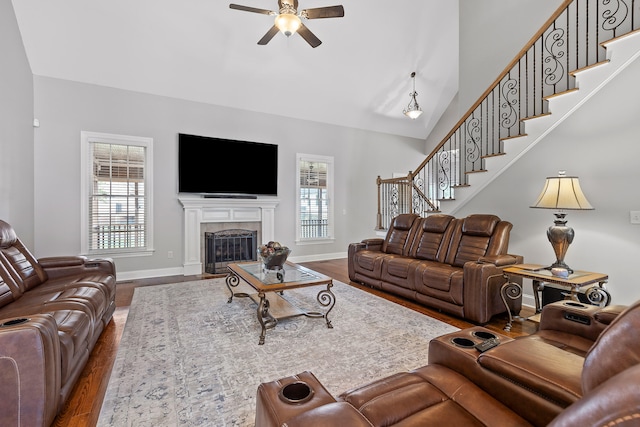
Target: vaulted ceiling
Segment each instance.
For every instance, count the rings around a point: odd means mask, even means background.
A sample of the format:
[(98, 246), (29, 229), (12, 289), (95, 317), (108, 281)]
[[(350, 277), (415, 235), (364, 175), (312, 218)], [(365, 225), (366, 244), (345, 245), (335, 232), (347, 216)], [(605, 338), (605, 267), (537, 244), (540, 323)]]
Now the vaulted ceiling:
[[(12, 0), (29, 62), (34, 75), (50, 77), (190, 100), (233, 108), (418, 138), (426, 138), (456, 93), (458, 86), (458, 2), (437, 0), (299, 0), (299, 10), (343, 4), (346, 16), (340, 18), (305, 20), (305, 24), (323, 43), (312, 49), (297, 33), (290, 37), (278, 34), (264, 47), (256, 43), (274, 25), (272, 16), (229, 9), (229, 3), (277, 11), (277, 0), (63, 0)], [(415, 121), (401, 114), (407, 106), (412, 86), (410, 75), (414, 70), (416, 74), (417, 100), (425, 113)]]

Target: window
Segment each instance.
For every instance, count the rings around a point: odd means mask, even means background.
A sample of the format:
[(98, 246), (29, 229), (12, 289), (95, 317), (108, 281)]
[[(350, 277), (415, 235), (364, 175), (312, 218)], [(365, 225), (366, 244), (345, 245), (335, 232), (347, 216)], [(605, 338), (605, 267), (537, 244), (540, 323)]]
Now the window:
[(150, 254), (153, 249), (152, 232), (151, 178), (152, 174), (152, 138), (147, 138), (87, 132), (81, 132), (82, 171), (82, 240), (81, 245), (82, 253), (88, 254), (133, 255)]
[(302, 154), (297, 154), (297, 222), (297, 230), (296, 234), (298, 242), (319, 242), (333, 239), (333, 210), (331, 202), (333, 195), (333, 157), (317, 156)]

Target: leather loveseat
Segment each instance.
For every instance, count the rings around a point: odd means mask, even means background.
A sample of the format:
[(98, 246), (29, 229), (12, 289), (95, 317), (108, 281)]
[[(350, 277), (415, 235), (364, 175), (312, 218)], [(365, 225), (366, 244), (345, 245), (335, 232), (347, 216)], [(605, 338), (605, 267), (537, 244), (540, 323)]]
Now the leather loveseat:
[(36, 259), (23, 244), (9, 224), (0, 220), (0, 426), (50, 426), (71, 393), (100, 335), (111, 319), (115, 309), (116, 277), (112, 260), (90, 260), (81, 256), (67, 256)]
[[(507, 311), (500, 292), (506, 280), (501, 270), (506, 266), (523, 262), (523, 256), (507, 254), (511, 224), (491, 214), (476, 214), (460, 219), (444, 214), (432, 214), (423, 218), (413, 214), (400, 214), (392, 220), (385, 239), (373, 238), (350, 244), (348, 250), (348, 270), (350, 280), (403, 297), (429, 307), (458, 316), (479, 324), (487, 323), (494, 315)], [(521, 297), (517, 299), (506, 299), (513, 313), (519, 313), (521, 306)]]
[[(592, 307), (573, 305), (563, 301), (546, 305), (542, 312), (543, 323), (541, 331), (526, 337), (513, 339), (477, 326), (439, 337), (430, 342), (429, 364), (409, 372), (401, 372), (342, 393), (337, 399), (332, 397), (312, 373), (306, 372), (259, 386), (257, 394), (256, 427), (274, 427), (365, 426), (372, 427), (448, 425), (463, 426), (543, 426), (560, 427), (617, 426), (640, 426), (640, 342), (637, 338), (637, 331), (640, 326), (640, 301), (621, 311), (620, 307), (609, 307), (600, 312)], [(494, 336), (500, 341), (497, 346), (481, 352), (474, 346)], [(301, 393), (304, 384), (313, 393)], [(599, 330), (603, 330), (595, 339), (592, 334)], [(580, 321), (591, 321), (590, 326)], [(584, 345), (590, 347), (583, 353)]]

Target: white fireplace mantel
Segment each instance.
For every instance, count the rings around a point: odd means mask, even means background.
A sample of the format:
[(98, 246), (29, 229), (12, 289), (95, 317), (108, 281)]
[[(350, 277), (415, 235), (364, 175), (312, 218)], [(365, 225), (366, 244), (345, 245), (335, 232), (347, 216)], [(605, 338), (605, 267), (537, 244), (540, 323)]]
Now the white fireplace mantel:
[(202, 274), (201, 244), (201, 223), (249, 222), (260, 222), (262, 232), (261, 237), (263, 243), (274, 240), (275, 232), (274, 228), (275, 218), (275, 208), (280, 203), (279, 199), (266, 198), (248, 199), (206, 198), (198, 196), (178, 198), (184, 209), (184, 276)]

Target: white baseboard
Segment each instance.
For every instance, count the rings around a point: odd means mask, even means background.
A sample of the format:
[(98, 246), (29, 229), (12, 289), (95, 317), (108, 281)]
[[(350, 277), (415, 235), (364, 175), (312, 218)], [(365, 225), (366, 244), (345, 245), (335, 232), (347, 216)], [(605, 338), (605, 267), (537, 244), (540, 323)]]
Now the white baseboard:
[(158, 277), (179, 275), (183, 275), (183, 267), (175, 267), (171, 268), (148, 270), (141, 270), (126, 272), (121, 273), (117, 272), (117, 282), (122, 282), (140, 279)]
[(295, 256), (287, 259), (292, 262), (297, 263), (318, 261), (322, 261), (336, 259), (340, 259), (347, 258), (347, 252), (341, 252), (339, 253), (333, 253), (319, 254), (299, 256)]

